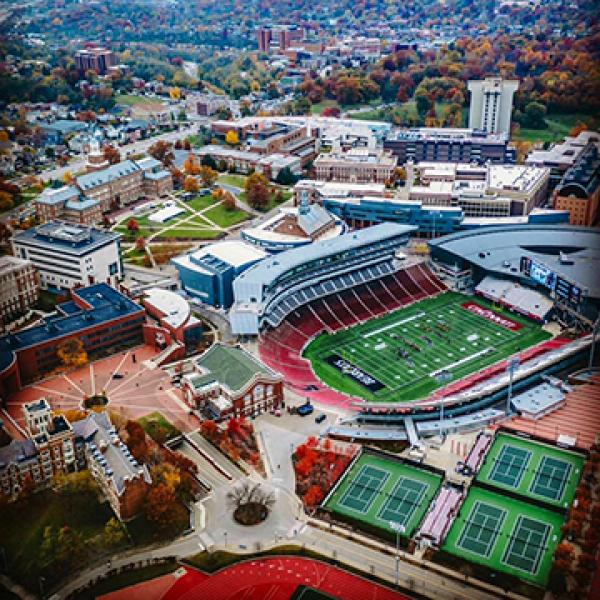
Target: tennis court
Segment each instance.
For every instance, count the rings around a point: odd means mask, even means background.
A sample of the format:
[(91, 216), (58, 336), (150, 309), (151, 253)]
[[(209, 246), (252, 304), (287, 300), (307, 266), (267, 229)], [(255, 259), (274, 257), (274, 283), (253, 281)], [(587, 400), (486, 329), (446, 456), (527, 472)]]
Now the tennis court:
[(521, 495), (525, 498), (534, 498), (550, 505), (568, 508), (572, 502), (583, 469), (584, 458), (581, 454), (554, 446), (500, 431), (496, 437), (477, 476), (477, 481), (502, 489), (507, 489)]
[(489, 557), (500, 533), (507, 511), (495, 506), (481, 502), (476, 502), (465, 524), (458, 542), (458, 546), (469, 552), (485, 557)]
[(390, 472), (368, 465), (364, 465), (356, 478), (347, 489), (344, 495), (340, 501), (340, 505), (362, 513), (366, 512), (373, 502), (375, 498), (379, 493), (383, 485), (390, 475)]
[(404, 536), (410, 537), (418, 526), (428, 509), (442, 482), (442, 475), (378, 454), (365, 451), (344, 475), (324, 506), (337, 515), (357, 521), (357, 526), (363, 523), (390, 533), (395, 533), (389, 522), (404, 526)]
[(553, 560), (553, 555), (561, 537), (561, 527), (564, 521), (564, 515), (550, 509), (541, 508), (523, 500), (517, 500), (504, 495), (499, 489), (497, 493), (475, 485), (471, 487), (457, 518), (452, 525), (443, 546), (444, 551), (475, 563), (483, 565), (496, 571), (507, 573), (534, 584), (544, 586), (548, 579)]
[(520, 515), (518, 518), (515, 530), (505, 551), (502, 562), (527, 573), (533, 574), (537, 573), (541, 559), (546, 549), (547, 540), (551, 530), (551, 526), (549, 524)]
[(490, 474), (490, 480), (514, 487), (518, 487), (524, 474), (532, 454), (531, 452), (518, 447), (507, 444), (502, 447), (499, 457), (495, 461), (494, 465)]

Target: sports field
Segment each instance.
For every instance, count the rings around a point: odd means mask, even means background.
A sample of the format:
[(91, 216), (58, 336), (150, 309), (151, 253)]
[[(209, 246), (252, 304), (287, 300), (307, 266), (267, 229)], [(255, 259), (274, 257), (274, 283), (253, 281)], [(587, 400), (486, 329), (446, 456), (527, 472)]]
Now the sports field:
[(315, 374), (327, 385), (342, 392), (374, 402), (400, 402), (422, 398), (436, 389), (479, 370), (551, 337), (534, 322), (504, 310), (496, 308), (488, 301), (452, 292), (447, 292), (436, 297), (426, 299), (381, 317), (332, 334), (321, 334), (305, 348), (304, 357), (310, 360)]
[(326, 502), (325, 506), (334, 512), (350, 517), (385, 531), (395, 533), (389, 522), (394, 522), (404, 527), (404, 537), (410, 537), (419, 525), (442, 481), (442, 476), (394, 460), (368, 453), (364, 453), (346, 473), (335, 491)]
[(534, 498), (550, 505), (567, 508), (571, 506), (580, 477), (584, 461), (581, 455), (544, 444), (500, 432), (496, 437), (477, 476), (478, 481), (517, 493), (527, 498)]
[(552, 564), (554, 551), (561, 538), (561, 527), (565, 516), (548, 509), (543, 509), (473, 485), (450, 530), (443, 547), (444, 551), (501, 572), (508, 573), (527, 581), (542, 586), (546, 584)]

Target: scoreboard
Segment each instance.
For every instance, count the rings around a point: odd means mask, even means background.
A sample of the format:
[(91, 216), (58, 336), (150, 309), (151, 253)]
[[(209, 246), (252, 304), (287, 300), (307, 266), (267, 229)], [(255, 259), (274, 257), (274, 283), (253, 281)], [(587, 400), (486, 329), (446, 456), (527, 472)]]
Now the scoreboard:
[(520, 262), (520, 270), (525, 275), (554, 293), (555, 297), (560, 301), (574, 305), (579, 305), (582, 299), (582, 292), (581, 288), (562, 277), (558, 275), (550, 268), (538, 261), (527, 256), (522, 256)]

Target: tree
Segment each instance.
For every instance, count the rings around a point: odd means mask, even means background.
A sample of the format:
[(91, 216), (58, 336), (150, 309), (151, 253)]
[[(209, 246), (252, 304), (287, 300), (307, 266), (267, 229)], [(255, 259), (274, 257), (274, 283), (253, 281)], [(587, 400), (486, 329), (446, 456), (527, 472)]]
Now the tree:
[(226, 210), (231, 211), (235, 210), (236, 206), (236, 202), (235, 198), (231, 192), (225, 191), (222, 196), (221, 202), (223, 206)]
[(199, 174), (201, 170), (201, 165), (197, 164), (196, 156), (190, 152), (190, 153), (184, 162), (184, 172), (188, 175), (195, 175)]
[(295, 184), (298, 178), (294, 174), (289, 167), (286, 166), (279, 171), (275, 180), (278, 184), (283, 185), (291, 185)]
[(268, 181), (264, 175), (258, 173), (254, 173), (248, 177), (245, 184), (245, 189), (249, 205), (256, 209), (264, 209), (268, 205), (271, 196), (271, 192), (268, 186)]
[(140, 237), (136, 239), (135, 245), (135, 249), (140, 252), (145, 250), (145, 239), (142, 235)]
[(225, 140), (228, 145), (230, 145), (234, 146), (239, 144), (239, 137), (238, 133), (234, 130), (229, 130), (226, 134)]
[(218, 435), (219, 429), (217, 425), (214, 420), (207, 419), (201, 423), (200, 429), (202, 434), (206, 439), (211, 440), (215, 440)]
[(199, 191), (200, 187), (198, 180), (194, 176), (188, 175), (184, 181), (184, 191), (194, 193)]
[(136, 219), (133, 218), (128, 221), (127, 225), (127, 229), (130, 233), (134, 233), (138, 232), (140, 228), (138, 223)]
[(201, 164), (209, 167), (216, 170), (217, 168), (217, 164), (213, 157), (209, 154), (205, 154), (201, 160)]
[(175, 101), (179, 101), (181, 97), (181, 88), (175, 86), (170, 88), (169, 93), (171, 100)]
[(531, 129), (543, 129), (547, 127), (547, 124), (545, 118), (547, 111), (547, 107), (539, 102), (534, 101), (527, 104), (521, 123), (523, 126)]
[(70, 171), (66, 171), (63, 175), (62, 180), (65, 185), (72, 185), (75, 181), (75, 179), (73, 175)]
[(166, 532), (172, 532), (180, 530), (187, 524), (188, 516), (187, 512), (178, 499), (174, 490), (164, 483), (159, 483), (152, 486), (147, 495), (144, 504), (144, 512), (146, 519), (156, 527), (159, 531)]
[(324, 117), (328, 117), (339, 118), (341, 114), (341, 110), (338, 107), (330, 106), (324, 109), (322, 113), (323, 118)]
[(206, 165), (202, 165), (200, 168), (200, 176), (203, 182), (206, 187), (211, 187), (215, 182), (219, 176), (218, 172), (214, 169)]
[(105, 546), (110, 548), (120, 546), (126, 539), (126, 534), (122, 524), (113, 516), (106, 524), (103, 530), (102, 537)]
[(156, 159), (162, 162), (166, 166), (171, 166), (173, 162), (174, 158), (174, 154), (172, 150), (172, 146), (170, 143), (160, 140), (151, 145), (147, 152)]
[(303, 498), (304, 502), (307, 506), (315, 506), (321, 503), (324, 498), (324, 493), (320, 486), (316, 485), (312, 485), (307, 491)]
[(13, 196), (6, 191), (0, 190), (0, 211), (4, 211), (9, 210), (14, 206)]
[(120, 153), (117, 148), (111, 145), (105, 145), (103, 148), (104, 159), (110, 163), (111, 165), (119, 163), (121, 161), (121, 157)]
[(88, 361), (88, 356), (83, 343), (81, 339), (77, 338), (72, 338), (60, 342), (57, 349), (57, 355), (64, 365), (68, 367), (79, 367), (85, 365)]

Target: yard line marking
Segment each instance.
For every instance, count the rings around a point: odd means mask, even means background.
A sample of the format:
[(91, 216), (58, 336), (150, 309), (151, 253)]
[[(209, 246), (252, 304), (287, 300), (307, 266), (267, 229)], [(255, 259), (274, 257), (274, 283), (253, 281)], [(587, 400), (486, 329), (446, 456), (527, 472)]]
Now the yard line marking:
[(371, 332), (362, 336), (364, 340), (365, 339), (378, 334), (382, 332), (396, 327), (419, 318), (422, 318), (427, 313), (423, 312), (420, 312), (412, 316), (399, 321), (397, 321), (391, 324)]
[(481, 356), (489, 353), (495, 350), (495, 347), (489, 347), (478, 352), (461, 359), (442, 368), (435, 371), (429, 373), (429, 377), (436, 377), (439, 373), (443, 371), (447, 371), (455, 367), (463, 364)]

